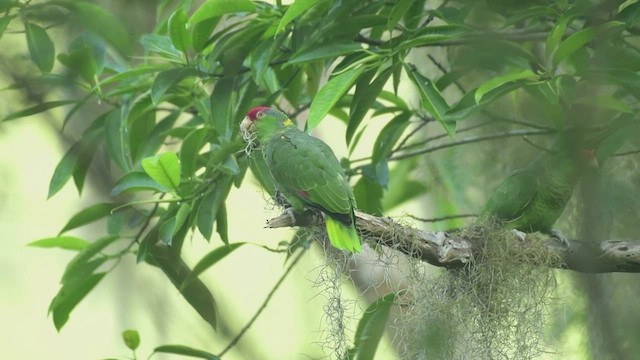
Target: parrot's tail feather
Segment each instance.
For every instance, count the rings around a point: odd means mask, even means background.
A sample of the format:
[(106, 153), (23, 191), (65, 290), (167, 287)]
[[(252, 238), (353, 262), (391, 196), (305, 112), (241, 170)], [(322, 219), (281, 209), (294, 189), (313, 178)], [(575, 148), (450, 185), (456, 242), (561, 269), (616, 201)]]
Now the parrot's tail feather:
[(333, 246), (340, 249), (352, 252), (361, 252), (361, 242), (354, 225), (348, 226), (345, 225), (339, 221), (327, 216), (326, 219), (326, 226), (329, 239)]

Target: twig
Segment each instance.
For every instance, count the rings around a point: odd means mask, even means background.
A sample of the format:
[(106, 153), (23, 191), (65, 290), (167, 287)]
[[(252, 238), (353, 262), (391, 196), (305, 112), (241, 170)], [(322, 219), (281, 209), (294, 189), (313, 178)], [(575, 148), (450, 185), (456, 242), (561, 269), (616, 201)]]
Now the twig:
[(307, 251), (303, 248), (297, 256), (293, 260), (271, 290), (261, 305), (253, 316), (249, 321), (231, 341), (220, 353), (218, 356), (221, 357), (226, 353), (234, 346), (238, 343), (241, 338), (249, 329), (257, 319), (264, 310), (276, 291), (278, 289), (294, 267), (302, 258), (302, 257)]
[(554, 130), (515, 130), (508, 132), (483, 136), (478, 136), (466, 138), (455, 142), (447, 143), (434, 146), (390, 157), (389, 160), (394, 161), (414, 156), (428, 153), (443, 149), (457, 146), (467, 144), (489, 140), (512, 137), (524, 136), (529, 135), (534, 136), (551, 134), (557, 132)]
[(453, 219), (464, 218), (476, 217), (479, 215), (473, 214), (461, 214), (445, 216), (434, 218), (421, 218), (411, 214), (406, 214), (405, 216), (409, 217), (418, 221), (425, 222), (437, 222), (449, 220)]
[(616, 153), (610, 156), (617, 157), (626, 156), (630, 155), (639, 154), (640, 152), (640, 150), (635, 150), (631, 151), (624, 152), (618, 153)]

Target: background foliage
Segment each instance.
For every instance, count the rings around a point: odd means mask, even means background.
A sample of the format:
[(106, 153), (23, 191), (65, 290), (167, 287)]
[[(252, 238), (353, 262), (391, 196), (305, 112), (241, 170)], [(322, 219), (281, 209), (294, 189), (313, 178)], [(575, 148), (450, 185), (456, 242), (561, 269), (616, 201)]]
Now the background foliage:
[[(225, 258), (250, 267), (232, 252), (243, 245), (228, 226), (229, 213), (227, 199), (231, 189), (243, 186), (251, 172), (270, 195), (274, 190), (259, 157), (247, 157), (237, 127), (247, 110), (256, 105), (278, 106), (311, 133), (331, 116), (345, 125), (332, 124), (331, 135), (349, 148), (341, 162), (351, 177), (360, 210), (382, 216), (416, 198), (435, 217), (478, 212), (496, 184), (547, 146), (555, 133), (565, 130), (608, 131), (611, 135), (596, 151), (602, 169), (596, 178), (585, 181), (562, 222), (570, 235), (592, 241), (636, 235), (640, 179), (637, 167), (640, 127), (636, 116), (640, 91), (640, 51), (637, 37), (640, 3), (629, 1), (405, 1), (299, 0), (287, 5), (245, 0), (157, 1), (144, 5), (148, 12), (143, 25), (128, 10), (86, 1), (26, 1), (0, 0), (0, 34), (23, 41), (25, 51), (4, 55), (2, 68), (11, 85), (3, 91), (21, 93), (23, 101), (4, 105), (2, 124), (57, 108), (64, 109), (64, 118), (54, 120), (70, 146), (51, 177), (48, 194), (52, 198), (71, 180), (81, 194), (93, 171), (109, 185), (108, 201), (92, 204), (69, 219), (56, 236), (31, 242), (30, 246), (61, 248), (77, 252), (62, 274), (61, 287), (49, 306), (55, 328), (61, 330), (78, 304), (126, 257), (158, 268), (212, 329), (225, 319), (216, 309), (216, 298), (225, 296), (225, 289), (217, 289), (215, 298), (198, 276)], [(614, 306), (622, 295), (639, 291), (623, 277), (559, 274), (579, 291), (582, 306), (565, 308), (562, 317), (554, 316), (552, 347), (575, 325), (589, 328), (586, 352), (595, 358), (631, 358), (638, 346), (629, 338), (639, 324)], [(359, 359), (372, 359), (395, 295), (391, 294), (376, 300), (363, 315), (344, 355)], [(213, 250), (191, 265), (184, 261), (182, 250), (194, 234), (207, 240)], [(277, 249), (290, 264), (309, 247), (297, 237)], [(181, 346), (164, 346), (155, 351), (216, 359), (212, 353)], [(72, 235), (78, 228), (106, 219), (104, 232), (90, 239)], [(458, 217), (432, 224), (434, 229), (452, 229), (468, 224)], [(133, 331), (124, 334), (126, 345), (135, 351), (139, 340)]]

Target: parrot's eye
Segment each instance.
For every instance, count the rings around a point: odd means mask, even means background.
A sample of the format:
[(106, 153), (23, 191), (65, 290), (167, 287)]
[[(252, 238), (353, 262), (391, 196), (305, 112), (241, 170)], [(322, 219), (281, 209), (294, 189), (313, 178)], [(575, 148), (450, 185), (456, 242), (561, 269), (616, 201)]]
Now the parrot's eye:
[(260, 112), (257, 112), (256, 116), (257, 118), (261, 118), (264, 117), (264, 113), (262, 111), (258, 111)]

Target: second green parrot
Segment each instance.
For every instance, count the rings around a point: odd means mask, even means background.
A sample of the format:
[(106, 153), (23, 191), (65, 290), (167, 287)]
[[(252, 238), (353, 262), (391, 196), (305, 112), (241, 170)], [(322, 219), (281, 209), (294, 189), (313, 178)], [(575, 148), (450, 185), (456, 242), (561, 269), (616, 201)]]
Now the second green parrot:
[(483, 211), (483, 215), (491, 215), (506, 227), (527, 233), (532, 232), (541, 232), (553, 235), (566, 243), (566, 239), (557, 231), (551, 230), (554, 224), (563, 212), (572, 195), (574, 189), (584, 171), (589, 168), (597, 168), (597, 162), (594, 155), (594, 151), (583, 146), (574, 138), (563, 135), (554, 144), (552, 149), (542, 154), (527, 166), (516, 171), (502, 182), (490, 197)]
[(251, 142), (257, 140), (277, 189), (284, 195), (295, 211), (301, 211), (307, 206), (324, 212), (327, 231), (331, 243), (337, 248), (353, 252), (361, 252), (361, 243), (355, 227), (354, 209), (356, 205), (355, 198), (340, 164), (330, 147), (322, 141), (299, 130), (291, 120), (282, 112), (266, 107), (256, 107), (248, 112), (241, 124), (241, 130), (246, 141)]

